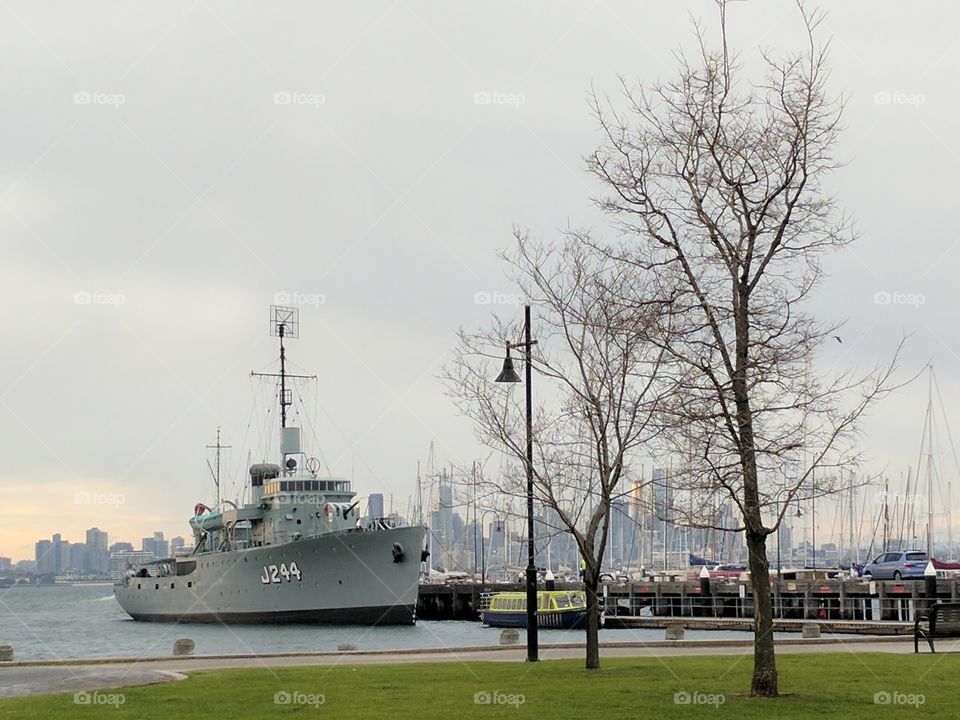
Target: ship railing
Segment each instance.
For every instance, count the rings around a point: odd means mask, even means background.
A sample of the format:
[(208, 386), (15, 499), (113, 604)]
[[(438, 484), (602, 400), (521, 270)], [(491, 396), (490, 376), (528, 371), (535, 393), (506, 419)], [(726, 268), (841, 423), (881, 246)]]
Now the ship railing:
[(489, 609), (494, 592), (481, 592), (479, 597), (478, 606), (478, 612), (482, 612)]

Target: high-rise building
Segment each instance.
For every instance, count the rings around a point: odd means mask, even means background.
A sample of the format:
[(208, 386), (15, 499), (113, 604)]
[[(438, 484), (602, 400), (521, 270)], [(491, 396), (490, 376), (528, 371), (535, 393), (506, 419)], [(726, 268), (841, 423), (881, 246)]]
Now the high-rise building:
[(609, 559), (612, 569), (626, 568), (634, 562), (634, 557), (638, 552), (637, 534), (638, 529), (630, 515), (630, 508), (626, 498), (613, 498), (610, 505), (610, 519), (606, 557)]
[(0, 556), (0, 571), (8, 571), (12, 569), (12, 560), (8, 557)]
[(109, 572), (109, 566), (108, 533), (95, 527), (86, 530), (87, 566), (87, 570), (93, 573), (102, 574)]
[(54, 574), (61, 574), (66, 570), (69, 564), (69, 552), (70, 542), (62, 540), (61, 534), (57, 533), (52, 536), (51, 545), (52, 543), (51, 552), (53, 559)]
[(164, 538), (164, 532), (156, 531), (152, 538), (142, 538), (141, 551), (151, 553), (158, 558), (169, 557), (169, 548), (168, 543)]
[(450, 555), (454, 546), (453, 517), (453, 489), (445, 473), (441, 479), (438, 491), (438, 519), (437, 517), (440, 548), (443, 556), (443, 565), (445, 569), (450, 569), (452, 564)]
[(371, 493), (368, 498), (368, 516), (373, 519), (385, 518), (384, 509), (384, 496), (380, 493)]
[(62, 540), (62, 536), (58, 533), (53, 535), (51, 540), (40, 540), (35, 545), (35, 551), (36, 573), (41, 574), (47, 574), (54, 575), (63, 573), (70, 565), (71, 561), (70, 552), (70, 543)]
[(52, 574), (56, 574), (56, 568), (51, 540), (38, 540), (35, 545), (35, 559), (36, 573), (39, 575)]
[(88, 549), (85, 543), (71, 543), (67, 546), (65, 555), (66, 557), (64, 569), (80, 573), (84, 573), (89, 571)]
[(170, 553), (173, 555), (180, 555), (187, 554), (193, 548), (187, 547), (185, 539), (181, 536), (176, 536), (170, 540)]

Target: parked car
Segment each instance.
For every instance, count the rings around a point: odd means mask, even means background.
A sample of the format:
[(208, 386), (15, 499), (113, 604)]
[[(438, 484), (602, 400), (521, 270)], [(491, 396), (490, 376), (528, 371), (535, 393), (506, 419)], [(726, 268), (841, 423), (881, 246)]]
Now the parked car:
[(922, 578), (928, 562), (927, 554), (923, 551), (915, 550), (891, 552), (881, 554), (863, 568), (862, 576), (874, 579), (912, 579)]
[(712, 568), (708, 568), (711, 579), (718, 579), (735, 580), (739, 578), (742, 574), (747, 572), (747, 566), (740, 564), (722, 564)]

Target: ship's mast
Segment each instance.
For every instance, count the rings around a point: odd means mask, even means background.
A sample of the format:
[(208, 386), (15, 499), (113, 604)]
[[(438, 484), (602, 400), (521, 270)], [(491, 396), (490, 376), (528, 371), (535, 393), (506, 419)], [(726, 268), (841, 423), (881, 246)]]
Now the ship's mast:
[(221, 499), (220, 492), (221, 450), (228, 449), (232, 446), (223, 446), (221, 443), (221, 427), (218, 425), (217, 434), (216, 445), (208, 445), (207, 448), (216, 450), (215, 459), (215, 471), (212, 470), (216, 491), (216, 503), (215, 507), (219, 507)]
[(281, 415), (281, 430), (287, 427), (287, 409), (292, 403), (292, 391), (287, 389), (287, 379), (305, 379), (316, 380), (316, 375), (298, 375), (286, 373), (285, 365), (286, 361), (284, 339), (289, 338), (294, 339), (299, 337), (299, 308), (271, 305), (271, 335), (279, 338), (280, 356), (280, 373), (264, 373), (252, 372), (251, 376), (280, 378), (280, 387), (279, 400)]
[(285, 354), (285, 350), (283, 342), (285, 331), (285, 323), (281, 322), (278, 327), (278, 331), (280, 348), (280, 375), (281, 385), (280, 398), (281, 420), (281, 429), (286, 428), (286, 410), (289, 404), (286, 391)]

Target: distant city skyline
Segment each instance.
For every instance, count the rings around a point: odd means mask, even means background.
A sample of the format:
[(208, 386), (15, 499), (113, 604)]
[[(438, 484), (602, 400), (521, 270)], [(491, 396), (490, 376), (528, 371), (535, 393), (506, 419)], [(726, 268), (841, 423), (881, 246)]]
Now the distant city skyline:
[(37, 575), (59, 575), (71, 572), (81, 574), (106, 576), (111, 573), (111, 557), (118, 553), (141, 553), (158, 558), (165, 557), (173, 552), (182, 551), (186, 545), (184, 538), (179, 536), (166, 540), (162, 531), (155, 531), (151, 536), (141, 538), (138, 551), (130, 541), (110, 541), (108, 532), (95, 527), (86, 530), (84, 542), (75, 542), (68, 539), (60, 532), (53, 533), (49, 539), (43, 538), (35, 541), (33, 558), (18, 558), (12, 565), (22, 566), (24, 562), (33, 562), (33, 573)]

